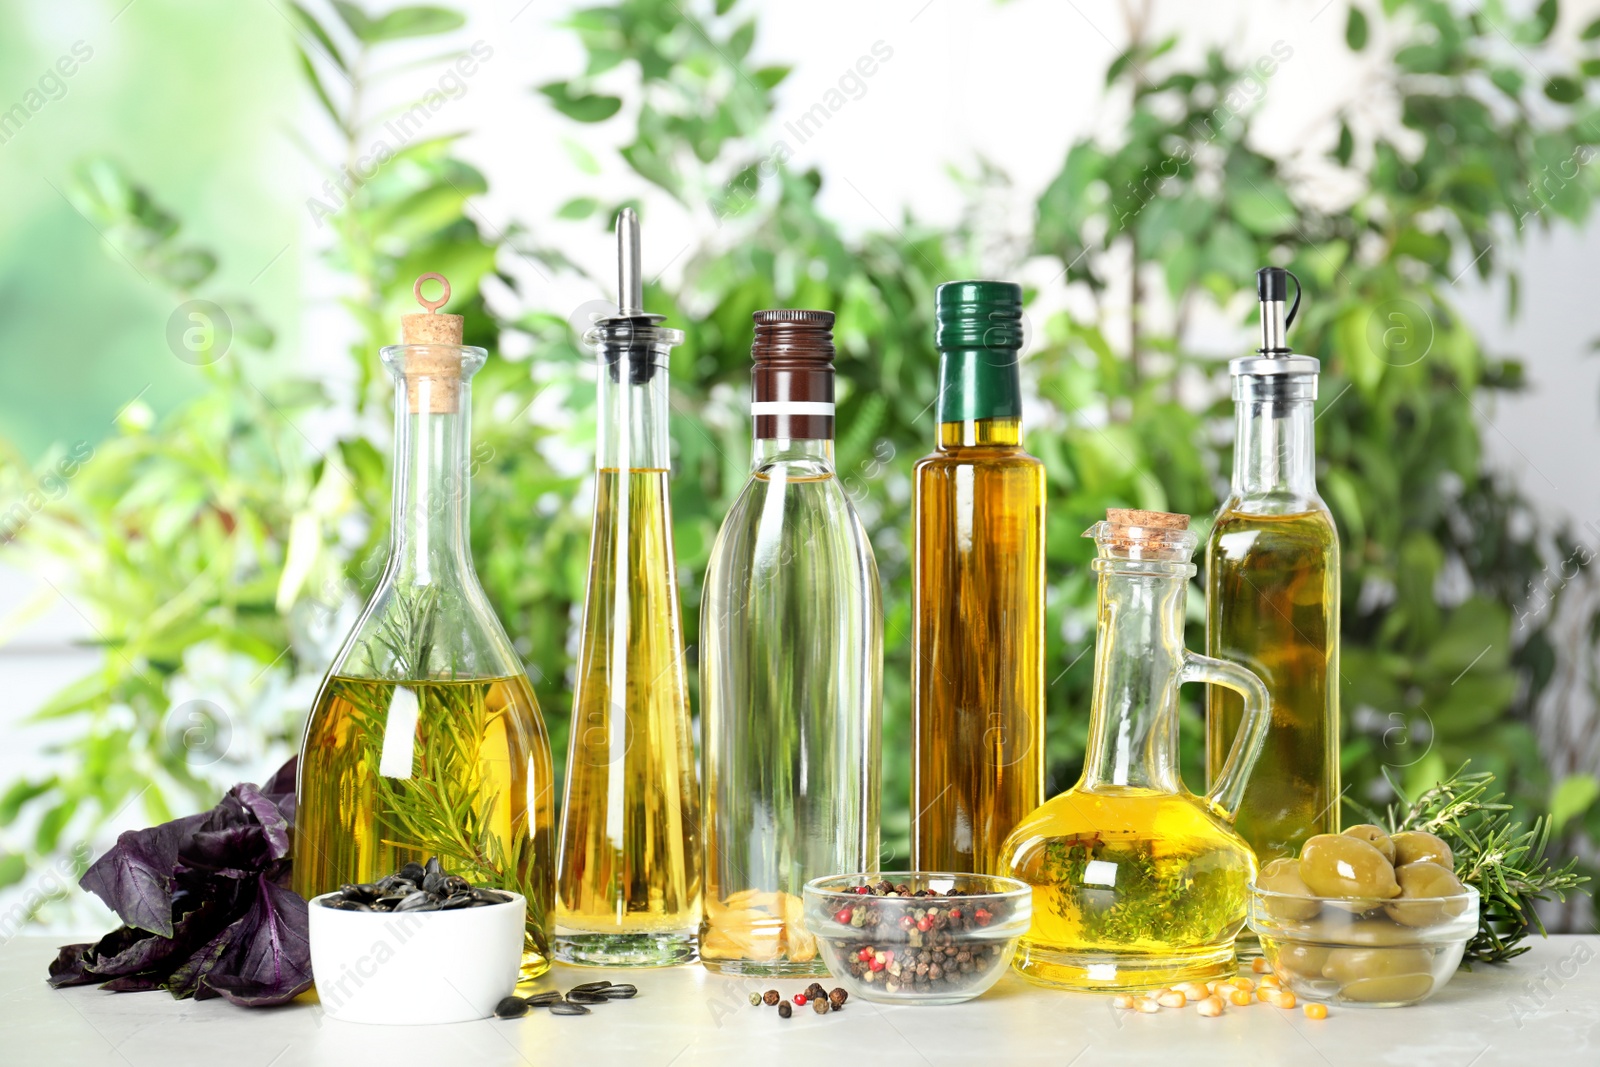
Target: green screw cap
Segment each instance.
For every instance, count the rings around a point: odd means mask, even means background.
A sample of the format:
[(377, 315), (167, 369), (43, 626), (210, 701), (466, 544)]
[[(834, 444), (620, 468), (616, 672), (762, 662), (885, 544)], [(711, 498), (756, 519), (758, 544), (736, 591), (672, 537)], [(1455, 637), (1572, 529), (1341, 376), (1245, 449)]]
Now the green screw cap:
[(1008, 282), (979, 280), (944, 283), (936, 291), (936, 345), (940, 352), (940, 383), (939, 422), (1016, 417), (1021, 414), (1019, 353), (1023, 343), (1021, 286)]

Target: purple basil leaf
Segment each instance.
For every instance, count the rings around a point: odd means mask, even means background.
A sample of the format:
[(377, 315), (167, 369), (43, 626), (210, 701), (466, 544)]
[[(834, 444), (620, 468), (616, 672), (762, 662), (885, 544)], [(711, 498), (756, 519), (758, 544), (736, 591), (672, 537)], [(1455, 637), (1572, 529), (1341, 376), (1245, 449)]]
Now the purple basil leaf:
[(82, 887), (100, 897), (128, 925), (163, 936), (171, 935), (173, 875), (181, 842), (208, 817), (196, 814), (147, 829), (123, 832), (110, 850), (95, 861), (79, 882)]
[[(306, 901), (292, 891), (277, 886), (264, 875), (257, 878), (259, 893), (253, 908), (225, 931), (230, 940), (227, 950), (204, 977), (200, 987), (210, 989), (241, 1006), (264, 1006), (285, 1003), (312, 986), (308, 933), (308, 910)], [(196, 999), (204, 999), (197, 988)]]
[(167, 977), (167, 970), (159, 970), (121, 976), (104, 983), (100, 987), (103, 991), (116, 992), (142, 992), (160, 989)]
[(291, 843), (288, 824), (277, 803), (250, 784), (242, 784), (234, 787), (230, 794), (252, 813), (262, 829), (270, 851), (271, 858), (275, 860), (282, 859), (289, 855)]
[(289, 758), (260, 789), (261, 793), (276, 802), (287, 823), (292, 827), (294, 820), (298, 754)]
[(175, 921), (173, 936), (168, 939), (145, 934), (123, 946), (112, 941), (115, 932), (96, 945), (91, 969), (97, 974), (109, 977), (154, 974), (163, 980), (228, 924), (229, 916), (217, 905), (207, 902)]
[(86, 957), (93, 945), (89, 943), (62, 945), (57, 957), (49, 966), (49, 984), (54, 988), (60, 988), (91, 983), (98, 980), (95, 976), (87, 972)]
[(231, 931), (230, 927), (224, 929), (169, 975), (166, 986), (176, 999), (185, 999), (191, 997), (202, 1000), (216, 996), (202, 983), (228, 948)]
[(272, 859), (272, 846), (263, 827), (234, 791), (230, 791), (204, 818), (203, 822), (185, 843), (181, 851), (181, 860), (189, 867), (221, 873), (238, 878), (250, 877)]

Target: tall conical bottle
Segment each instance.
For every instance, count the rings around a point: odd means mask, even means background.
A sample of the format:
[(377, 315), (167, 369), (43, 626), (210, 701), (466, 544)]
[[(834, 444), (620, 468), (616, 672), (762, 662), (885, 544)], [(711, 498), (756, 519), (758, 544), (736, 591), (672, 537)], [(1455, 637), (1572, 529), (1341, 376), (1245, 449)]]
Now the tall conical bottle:
[(879, 579), (870, 542), (835, 471), (832, 312), (779, 310), (755, 314), (753, 397), (754, 444), (751, 476), (725, 520), (711, 552), (701, 610), (700, 669), (703, 719), (706, 905), (700, 940), (701, 961), (710, 970), (731, 974), (822, 978), (827, 972), (803, 923), (802, 888), (809, 879), (822, 875), (875, 870), (878, 856), (882, 627)]
[[(553, 771), (548, 737), (529, 681), (474, 572), (469, 546), (470, 379), (486, 360), (485, 349), (463, 345), (463, 317), (436, 312), (449, 299), (449, 286), (439, 275), (423, 275), (414, 290), (428, 312), (403, 316), (404, 343), (381, 350), (395, 383), (395, 430), (392, 523), (388, 556), (379, 584), (330, 667), (303, 735), (299, 763), (294, 847), (294, 889), (307, 898), (352, 883), (369, 883), (411, 862), (438, 856), (446, 868), (474, 883), (519, 892), (528, 905), (522, 974), (530, 978), (547, 970), (553, 885)], [(420, 290), (428, 278), (445, 285), (441, 299), (425, 303)]]
[[(1298, 278), (1294, 303), (1285, 314), (1290, 273), (1280, 267), (1258, 271), (1262, 344), (1256, 355), (1231, 361), (1236, 430), (1230, 495), (1219, 511), (1206, 546), (1207, 650), (1212, 655), (1246, 664), (1265, 681), (1272, 698), (1272, 724), (1261, 761), (1246, 790), (1237, 825), (1262, 862), (1296, 854), (1307, 838), (1340, 828), (1339, 669), (1340, 548), (1336, 527), (1316, 487), (1314, 428), (1319, 362), (1289, 349), (1284, 336), (1299, 307)], [(1212, 777), (1218, 773), (1240, 724), (1243, 707), (1237, 695), (1213, 688), (1207, 706), (1207, 765)]]
[(684, 665), (668, 485), (670, 466), (668, 368), (670, 351), (684, 336), (643, 310), (638, 219), (630, 208), (618, 215), (619, 297), (617, 313), (600, 320), (586, 337), (597, 353), (598, 432), (592, 545), (576, 673), (559, 847), (555, 952), (562, 961), (591, 965), (656, 966), (692, 961), (700, 913), (699, 801)]
[(1022, 291), (1008, 282), (965, 281), (942, 284), (936, 292), (937, 346), (941, 355), (936, 451), (917, 462), (914, 475), (913, 712), (914, 757), (912, 811), (913, 863), (917, 870), (1001, 873), (1000, 845), (1017, 823), (1044, 801), (1044, 603), (1045, 475), (1042, 463), (1021, 448), (1021, 394), (1018, 361), (1022, 343)]

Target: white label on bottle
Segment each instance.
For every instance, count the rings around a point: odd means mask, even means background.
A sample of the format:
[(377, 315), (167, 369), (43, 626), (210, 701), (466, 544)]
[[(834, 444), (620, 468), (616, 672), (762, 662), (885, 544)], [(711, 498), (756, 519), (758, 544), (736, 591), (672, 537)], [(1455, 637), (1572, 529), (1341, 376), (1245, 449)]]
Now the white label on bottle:
[(835, 413), (835, 404), (831, 402), (789, 401), (752, 401), (751, 410), (752, 416), (823, 416), (832, 417)]

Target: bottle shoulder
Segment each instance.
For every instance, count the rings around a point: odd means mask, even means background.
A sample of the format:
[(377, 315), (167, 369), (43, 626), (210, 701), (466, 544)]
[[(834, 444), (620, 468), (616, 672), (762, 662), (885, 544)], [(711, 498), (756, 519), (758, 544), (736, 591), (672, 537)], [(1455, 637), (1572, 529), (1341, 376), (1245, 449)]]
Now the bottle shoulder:
[(947, 449), (937, 449), (916, 460), (913, 472), (920, 474), (925, 471), (936, 471), (969, 467), (980, 469), (1009, 470), (1034, 470), (1043, 473), (1043, 461), (1019, 447), (960, 446)]

